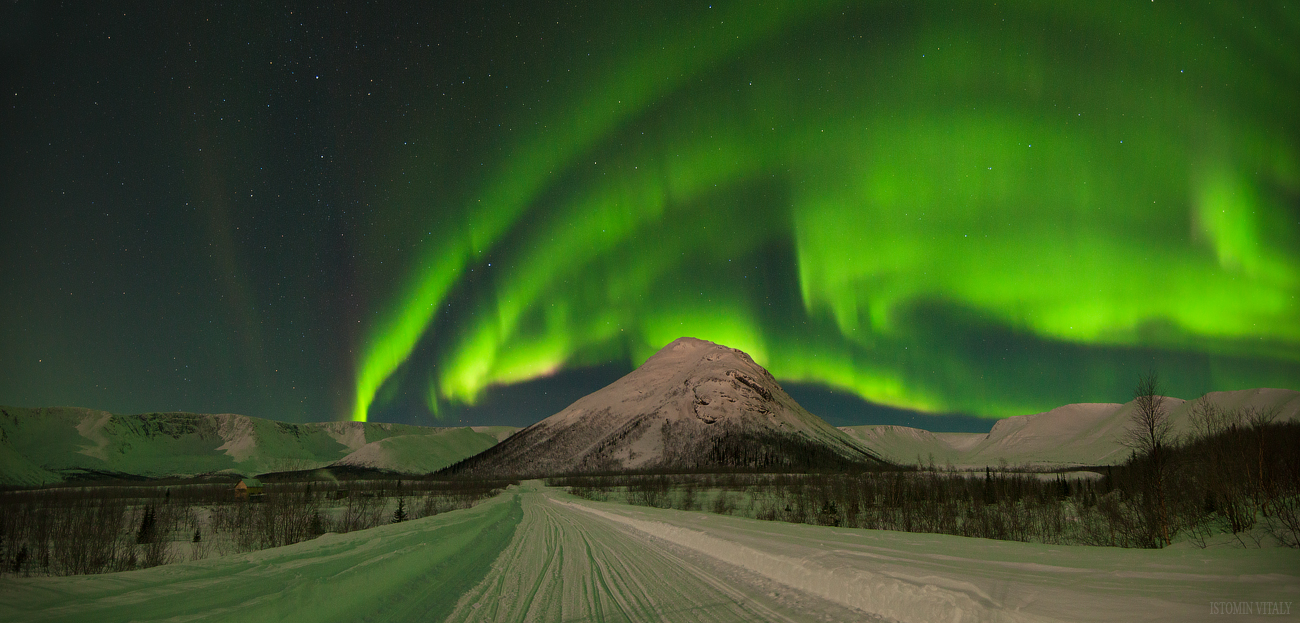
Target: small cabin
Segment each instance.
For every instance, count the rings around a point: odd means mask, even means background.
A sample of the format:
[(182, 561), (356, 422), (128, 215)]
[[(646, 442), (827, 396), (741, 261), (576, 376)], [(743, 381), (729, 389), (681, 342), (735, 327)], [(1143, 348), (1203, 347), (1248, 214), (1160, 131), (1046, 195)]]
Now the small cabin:
[(254, 478), (245, 478), (238, 482), (234, 488), (236, 500), (244, 500), (257, 501), (261, 499), (263, 494), (263, 484), (258, 480)]

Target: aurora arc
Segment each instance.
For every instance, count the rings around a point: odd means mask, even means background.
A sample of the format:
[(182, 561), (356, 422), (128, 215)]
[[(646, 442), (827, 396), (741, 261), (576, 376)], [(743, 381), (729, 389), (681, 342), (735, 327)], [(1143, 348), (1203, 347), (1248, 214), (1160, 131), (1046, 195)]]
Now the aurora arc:
[[(621, 359), (635, 365), (676, 336), (690, 335), (746, 350), (779, 379), (820, 383), (890, 406), (998, 417), (1050, 408), (1070, 394), (1056, 387), (1023, 388), (1023, 368), (1051, 362), (995, 363), (968, 343), (989, 334), (1018, 336), (1069, 351), (1077, 386), (1128, 367), (1193, 359), (1215, 388), (1294, 384), (1300, 365), (1300, 58), (1286, 42), (1300, 39), (1299, 13), (1278, 5), (1248, 10), (1227, 3), (1199, 8), (1116, 2), (1073, 7), (1015, 3), (992, 10), (971, 3), (927, 11), (867, 2), (848, 11), (828, 4), (739, 5), (670, 17), (619, 16), (605, 57), (562, 72), (535, 71), (512, 89), (527, 106), (500, 106), (499, 130), (483, 134), (477, 175), (439, 197), (413, 197), (412, 228), (429, 232), (417, 259), (407, 261), (359, 352), (353, 419), (364, 420), (385, 387), (419, 388), (433, 414), (447, 402), (473, 403), (484, 387), (536, 378), (559, 369)], [(783, 253), (791, 267), (787, 281), (771, 275)], [(435, 361), (407, 374), (417, 350)], [(453, 304), (464, 309), (448, 322), (437, 313)], [(474, 271), (475, 287), (455, 295)]]

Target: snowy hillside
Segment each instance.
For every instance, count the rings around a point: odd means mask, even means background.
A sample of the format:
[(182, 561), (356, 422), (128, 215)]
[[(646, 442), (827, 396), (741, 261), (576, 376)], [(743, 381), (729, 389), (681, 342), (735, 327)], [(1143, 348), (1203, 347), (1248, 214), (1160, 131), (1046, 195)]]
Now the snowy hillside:
[[(1028, 464), (1047, 467), (1118, 464), (1127, 459), (1130, 451), (1119, 442), (1134, 409), (1134, 402), (1124, 404), (1098, 403), (1065, 405), (1044, 413), (1012, 417), (998, 421), (988, 434), (966, 433), (939, 433), (899, 426), (856, 426), (840, 428), (875, 450), (886, 460), (903, 464), (928, 463), (932, 459), (939, 466), (950, 464), (959, 467), (997, 466), (1003, 461), (1011, 465)], [(1265, 411), (1276, 410), (1276, 421), (1300, 420), (1300, 392), (1282, 389), (1252, 389), (1208, 394), (1211, 401), (1224, 409), (1252, 408)], [(1192, 402), (1168, 397), (1164, 403), (1169, 410), (1173, 432), (1180, 435), (1190, 434)]]
[(508, 427), (438, 428), (379, 423), (341, 422), (294, 424), (230, 414), (163, 413), (124, 415), (78, 408), (26, 408), (0, 407), (0, 485), (36, 485), (98, 474), (152, 477), (187, 476), (224, 472), (251, 475), (269, 472), (318, 468), (335, 464), (425, 474), (490, 447), (514, 430)]
[(863, 446), (798, 405), (765, 370), (743, 352), (703, 340), (682, 337), (668, 345), (628, 375), (550, 417), (519, 432), (498, 446), (453, 468), (457, 473), (531, 475), (653, 469), (668, 466), (675, 469), (700, 469), (731, 466), (770, 467), (875, 462), (874, 456)]

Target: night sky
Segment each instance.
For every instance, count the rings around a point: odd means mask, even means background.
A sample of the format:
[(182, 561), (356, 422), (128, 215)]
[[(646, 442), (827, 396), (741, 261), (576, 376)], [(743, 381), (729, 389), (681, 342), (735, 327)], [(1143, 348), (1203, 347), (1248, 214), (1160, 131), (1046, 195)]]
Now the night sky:
[(817, 2), (504, 3), (275, 4), (6, 2), (0, 11), (3, 147), (0, 228), (0, 405), (74, 405), (126, 413), (172, 410), (244, 414), (288, 421), (364, 419), (429, 424), (528, 424), (609, 383), (680, 335), (745, 349), (812, 411), (837, 424), (887, 422), (961, 431), (1072, 402), (1126, 402), (1140, 372), (1157, 369), (1172, 396), (1255, 387), (1300, 386), (1300, 4), (1160, 1), (1093, 2)]

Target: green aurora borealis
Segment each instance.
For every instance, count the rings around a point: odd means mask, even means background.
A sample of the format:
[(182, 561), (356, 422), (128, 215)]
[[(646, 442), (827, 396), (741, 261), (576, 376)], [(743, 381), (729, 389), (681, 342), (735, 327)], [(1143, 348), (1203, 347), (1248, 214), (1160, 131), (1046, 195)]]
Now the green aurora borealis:
[[(1066, 403), (1125, 401), (1139, 372), (1156, 368), (1173, 396), (1255, 387), (1300, 387), (1300, 10), (1292, 3), (1105, 1), (1084, 3), (708, 2), (459, 5), (402, 2), (328, 7), (106, 3), (89, 12), (48, 3), (10, 3), (0, 17), (0, 59), (7, 67), (0, 265), (0, 404), (85, 406), (123, 413), (163, 410), (240, 413), (289, 421), (364, 419), (430, 424), (526, 424), (627, 372), (677, 336), (694, 336), (745, 350), (789, 388), (924, 413), (994, 418), (1046, 410)], [(823, 408), (811, 409), (834, 423), (866, 423)]]
[[(1241, 16), (1229, 5), (1183, 12), (1166, 4), (1123, 2), (1074, 7), (1016, 3), (998, 8), (897, 9), (888, 4), (801, 4), (799, 10), (743, 4), (655, 24), (627, 18), (607, 55), (554, 86), (525, 85), (517, 107), (504, 106), (480, 171), (459, 193), (409, 197), (414, 224), (430, 232), (381, 321), (370, 328), (358, 366), (354, 419), (363, 419), (384, 383), (421, 386), (431, 411), (446, 402), (472, 403), (486, 386), (530, 379), (570, 366), (627, 358), (635, 365), (676, 336), (691, 335), (744, 349), (782, 380), (813, 382), (851, 391), (870, 401), (912, 409), (1002, 416), (1055, 407), (1076, 387), (1149, 366), (1202, 369), (1215, 388), (1292, 384), (1300, 367), (1297, 86), (1295, 10)], [(969, 342), (1003, 334), (1059, 346), (1058, 355), (996, 362)], [(483, 280), (454, 324), (436, 320), (460, 282)], [(786, 293), (755, 282), (765, 263), (793, 262)], [(421, 341), (436, 342), (436, 365), (422, 374), (400, 374)], [(1023, 387), (1026, 371), (1041, 367), (1060, 369), (1057, 386)]]

